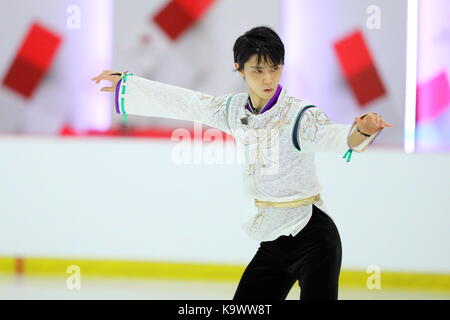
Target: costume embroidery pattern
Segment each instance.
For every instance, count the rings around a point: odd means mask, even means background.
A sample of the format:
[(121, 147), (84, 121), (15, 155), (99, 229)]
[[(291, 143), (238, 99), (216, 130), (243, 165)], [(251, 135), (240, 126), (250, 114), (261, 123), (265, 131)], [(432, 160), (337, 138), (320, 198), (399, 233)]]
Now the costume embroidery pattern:
[(304, 112), (303, 118), (301, 121), (301, 134), (304, 140), (308, 140), (314, 142), (317, 137), (318, 126), (323, 126), (333, 124), (330, 120), (328, 116), (321, 110), (317, 108), (314, 110), (310, 110), (314, 108), (312, 108)]
[[(245, 145), (252, 150), (256, 149), (256, 156), (255, 163), (251, 163), (247, 165), (247, 174), (252, 176), (255, 172), (255, 168), (259, 163), (263, 168), (275, 166), (278, 167), (279, 159), (279, 148), (272, 150), (274, 146), (279, 146), (279, 139), (283, 131), (283, 126), (290, 124), (291, 119), (288, 119), (288, 111), (295, 101), (296, 98), (288, 97), (285, 105), (278, 108), (278, 112), (268, 118), (262, 123), (259, 126), (260, 129), (256, 129), (244, 130), (243, 143)], [(271, 124), (271, 128), (267, 128), (269, 124)]]

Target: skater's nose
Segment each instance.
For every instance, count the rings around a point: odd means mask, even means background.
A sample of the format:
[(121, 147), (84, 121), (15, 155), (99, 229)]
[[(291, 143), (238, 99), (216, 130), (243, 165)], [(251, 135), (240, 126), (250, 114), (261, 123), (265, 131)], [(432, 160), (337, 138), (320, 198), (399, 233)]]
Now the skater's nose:
[(270, 86), (273, 82), (272, 75), (269, 73), (265, 73), (265, 75), (263, 77), (263, 84), (266, 86)]

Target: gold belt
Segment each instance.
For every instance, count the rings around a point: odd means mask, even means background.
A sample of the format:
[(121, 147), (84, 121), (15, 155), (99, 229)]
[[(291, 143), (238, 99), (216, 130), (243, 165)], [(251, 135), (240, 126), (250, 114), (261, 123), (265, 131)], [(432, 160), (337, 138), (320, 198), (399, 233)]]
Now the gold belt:
[(266, 207), (287, 208), (293, 208), (298, 207), (302, 205), (305, 205), (312, 204), (320, 200), (320, 194), (316, 194), (318, 195), (310, 196), (312, 197), (298, 199), (285, 202), (280, 202), (262, 201), (255, 199), (255, 205), (258, 207)]

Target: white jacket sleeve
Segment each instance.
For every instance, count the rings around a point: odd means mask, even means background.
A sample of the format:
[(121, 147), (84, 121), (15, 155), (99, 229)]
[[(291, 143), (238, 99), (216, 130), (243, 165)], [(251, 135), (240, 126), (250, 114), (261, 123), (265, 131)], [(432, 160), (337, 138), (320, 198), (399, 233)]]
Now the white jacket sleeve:
[(115, 91), (115, 102), (116, 112), (125, 116), (133, 115), (168, 118), (180, 120), (193, 121), (197, 121), (231, 134), (228, 122), (228, 104), (233, 94), (224, 95), (216, 97), (200, 92), (143, 78), (130, 74), (126, 74), (117, 84)]
[(349, 140), (350, 134), (351, 136), (357, 127), (353, 124), (339, 124), (333, 123), (325, 113), (319, 108), (315, 106), (307, 106), (300, 112), (296, 123), (298, 127), (296, 131), (297, 135), (296, 136), (298, 143), (299, 151), (308, 152), (344, 152), (349, 149), (358, 152), (362, 152), (373, 140), (376, 136), (376, 134), (366, 138), (357, 146), (350, 147)]

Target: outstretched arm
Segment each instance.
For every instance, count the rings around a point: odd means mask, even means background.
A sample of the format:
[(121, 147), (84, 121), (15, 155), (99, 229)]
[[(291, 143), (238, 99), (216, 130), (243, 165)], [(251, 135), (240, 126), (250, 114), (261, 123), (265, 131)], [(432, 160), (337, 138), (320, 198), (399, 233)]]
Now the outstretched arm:
[(351, 150), (359, 152), (363, 152), (375, 139), (381, 132), (385, 127), (392, 127), (392, 125), (384, 121), (382, 117), (375, 113), (369, 112), (360, 117), (356, 117), (353, 123), (348, 136), (348, 144)]
[(231, 134), (228, 122), (228, 103), (233, 94), (224, 95), (216, 97), (200, 92), (155, 81), (126, 73), (121, 74), (110, 71), (105, 71), (100, 75), (92, 79), (98, 82), (101, 80), (108, 80), (112, 82), (112, 87), (101, 88), (101, 91), (114, 92), (115, 108), (117, 113), (125, 115), (135, 115), (167, 118), (190, 121), (197, 121)]
[(393, 126), (385, 122), (381, 117), (373, 113), (368, 113), (360, 117), (356, 117), (354, 124), (337, 124), (332, 122), (325, 113), (315, 106), (304, 106), (303, 111), (299, 113), (294, 129), (294, 145), (299, 151), (310, 152), (344, 152), (348, 149), (358, 152), (363, 152), (375, 139), (384, 127), (391, 127)]

